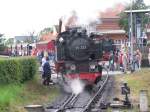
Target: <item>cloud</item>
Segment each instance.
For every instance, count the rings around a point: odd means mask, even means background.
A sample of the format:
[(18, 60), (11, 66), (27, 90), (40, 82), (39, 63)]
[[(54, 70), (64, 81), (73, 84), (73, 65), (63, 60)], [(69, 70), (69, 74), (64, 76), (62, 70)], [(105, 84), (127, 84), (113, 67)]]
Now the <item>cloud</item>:
[[(114, 4), (118, 2), (123, 2), (127, 0), (124, 0), (77, 0), (0, 0), (0, 5), (1, 3), (0, 10), (1, 17), (0, 22), (0, 33), (3, 33), (13, 35), (19, 35), (24, 34), (27, 32), (32, 31), (34, 30), (38, 32), (39, 31), (46, 27), (48, 27), (54, 24), (56, 24), (58, 23), (58, 19), (63, 16), (63, 17), (68, 16), (68, 15), (72, 10), (76, 10), (78, 14), (79, 17), (83, 19), (80, 21), (85, 21), (87, 18), (92, 17), (95, 15), (93, 14), (98, 12), (96, 11), (103, 10), (106, 8), (110, 7)], [(144, 0), (147, 2), (149, 2), (149, 0)]]

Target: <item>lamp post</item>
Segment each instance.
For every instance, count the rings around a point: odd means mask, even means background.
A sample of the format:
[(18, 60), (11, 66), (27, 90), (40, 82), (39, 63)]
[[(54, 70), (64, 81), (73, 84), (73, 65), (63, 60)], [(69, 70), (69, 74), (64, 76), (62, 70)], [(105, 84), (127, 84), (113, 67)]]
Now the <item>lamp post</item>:
[(130, 13), (130, 46), (131, 60), (131, 70), (133, 67), (133, 23), (132, 25), (133, 20), (132, 17), (133, 19), (132, 6), (132, 2), (134, 1), (131, 0)]

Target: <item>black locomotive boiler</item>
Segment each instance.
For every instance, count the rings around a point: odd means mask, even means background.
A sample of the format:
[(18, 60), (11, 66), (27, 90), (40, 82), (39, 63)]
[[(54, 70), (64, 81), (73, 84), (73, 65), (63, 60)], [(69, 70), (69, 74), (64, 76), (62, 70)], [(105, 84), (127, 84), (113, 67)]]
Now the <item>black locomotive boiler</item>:
[(89, 84), (97, 83), (100, 78), (101, 78), (102, 74), (102, 68), (100, 64), (99, 66), (99, 61), (101, 61), (103, 56), (103, 52), (105, 51), (105, 53), (109, 52), (113, 50), (114, 50), (113, 43), (111, 40), (99, 39), (97, 35), (92, 33), (88, 35), (86, 29), (84, 29), (80, 27), (76, 27), (74, 28), (70, 28), (64, 32), (59, 33), (58, 37), (57, 35), (56, 46), (56, 64), (57, 72), (62, 74), (63, 78), (65, 79), (67, 78), (74, 79), (78, 78), (88, 83)]

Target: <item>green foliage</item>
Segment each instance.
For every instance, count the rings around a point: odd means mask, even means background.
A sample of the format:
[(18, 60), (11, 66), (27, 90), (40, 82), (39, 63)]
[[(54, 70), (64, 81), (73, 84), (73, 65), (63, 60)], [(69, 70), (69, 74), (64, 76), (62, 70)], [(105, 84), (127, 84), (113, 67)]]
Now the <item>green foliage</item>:
[(6, 40), (5, 44), (8, 45), (13, 45), (14, 41), (14, 38), (10, 38)]
[(53, 31), (54, 30), (50, 27), (46, 28), (45, 28), (40, 32), (41, 36), (42, 34), (46, 34), (50, 32), (52, 33)]
[(0, 44), (0, 51), (4, 51), (6, 47), (6, 46), (3, 45), (5, 44)]
[(0, 59), (0, 84), (16, 83), (20, 83), (21, 81), (21, 83), (31, 79), (33, 79), (33, 78), (36, 73), (37, 68), (36, 67), (36, 59), (34, 58), (24, 57), (26, 58), (18, 58), (4, 59)]
[[(136, 104), (140, 103), (139, 102), (139, 99), (140, 95), (139, 97), (140, 93), (139, 95), (140, 90), (148, 90), (148, 101), (150, 101), (150, 91), (149, 93), (150, 89), (149, 84), (150, 80), (149, 82), (150, 77), (149, 72), (150, 74), (150, 69), (148, 68), (141, 68), (141, 70), (125, 75), (116, 76), (116, 80), (115, 82), (116, 86), (119, 86), (122, 82), (123, 81), (127, 82), (130, 88), (131, 92), (130, 97), (132, 100), (133, 105)], [(120, 93), (120, 90), (119, 92), (117, 91), (113, 94), (116, 94), (117, 98)], [(128, 112), (133, 112), (131, 111), (125, 111)], [(140, 112), (138, 111), (132, 111), (135, 112)]]
[[(9, 106), (11, 102), (15, 101), (17, 98), (17, 97), (22, 90), (22, 86), (20, 85), (14, 85), (10, 84), (8, 85), (0, 85), (0, 94), (1, 92), (0, 101), (0, 112), (3, 110), (3, 111), (8, 109), (6, 107), (7, 106), (8, 107)], [(5, 107), (5, 110), (4, 108)]]
[(53, 33), (53, 29), (50, 27), (46, 28), (44, 28), (44, 29), (40, 31), (39, 36), (39, 38), (43, 35), (50, 33)]
[(1, 37), (1, 33), (0, 36), (0, 44), (4, 44), (4, 42), (6, 39), (2, 37), (3, 35)]
[[(126, 32), (127, 34), (129, 31), (129, 25), (128, 21), (129, 17), (128, 19), (128, 14), (126, 12), (122, 11), (119, 15), (120, 17), (119, 24)], [(137, 1), (133, 2), (132, 6), (132, 10), (146, 9), (149, 7), (147, 6), (146, 5), (143, 0), (135, 0)], [(148, 17), (149, 19), (148, 15), (145, 15), (144, 13), (141, 13), (137, 14), (137, 16), (142, 18), (142, 22), (141, 20), (142, 26), (142, 31), (143, 31), (145, 27), (148, 22)], [(131, 4), (130, 4), (126, 6), (125, 10), (130, 10), (131, 6)], [(135, 22), (135, 21), (133, 21), (133, 26), (134, 26)], [(135, 29), (133, 28), (133, 32), (135, 32)], [(133, 20), (134, 20), (135, 20), (134, 16), (133, 15)]]
[(4, 35), (2, 34), (0, 34), (0, 51), (4, 51), (6, 47), (4, 44), (5, 38), (1, 37)]
[(20, 71), (19, 67), (19, 63), (15, 60), (8, 60), (2, 59), (4, 60), (0, 60), (0, 72), (1, 70), (0, 75), (0, 83), (7, 83), (18, 82), (19, 80)]
[(21, 72), (22, 70), (21, 74), (22, 78), (21, 82), (27, 81), (31, 79), (33, 79), (33, 78), (36, 73), (37, 67), (36, 63), (37, 63), (35, 59), (29, 58), (25, 58), (22, 60), (23, 59), (19, 59), (21, 67), (20, 65)]
[(54, 86), (49, 87), (42, 85), (41, 84), (41, 78), (39, 74), (38, 74), (33, 78), (35, 79), (26, 82), (22, 84), (16, 84), (0, 85), (0, 112), (27, 112), (24, 110), (24, 106), (30, 104), (38, 104), (42, 105), (44, 103), (49, 103), (55, 99), (59, 94), (59, 89)]

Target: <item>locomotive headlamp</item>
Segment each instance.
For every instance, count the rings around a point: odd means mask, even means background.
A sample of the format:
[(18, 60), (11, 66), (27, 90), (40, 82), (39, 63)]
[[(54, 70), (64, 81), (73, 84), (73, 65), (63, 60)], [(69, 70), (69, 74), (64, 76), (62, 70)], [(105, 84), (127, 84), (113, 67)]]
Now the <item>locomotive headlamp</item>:
[(70, 67), (71, 70), (75, 70), (76, 68), (76, 66), (72, 64)]
[(64, 40), (61, 36), (59, 39), (59, 43), (60, 41), (62, 43)]
[(95, 69), (95, 65), (93, 64), (91, 64), (90, 67), (90, 69)]

